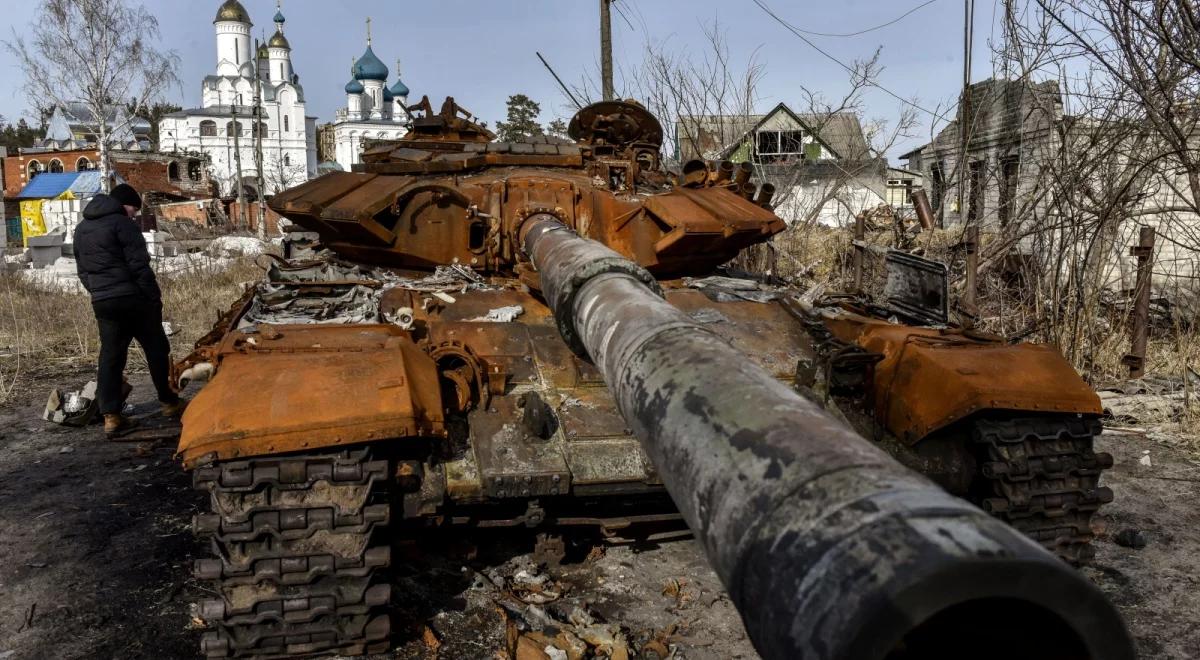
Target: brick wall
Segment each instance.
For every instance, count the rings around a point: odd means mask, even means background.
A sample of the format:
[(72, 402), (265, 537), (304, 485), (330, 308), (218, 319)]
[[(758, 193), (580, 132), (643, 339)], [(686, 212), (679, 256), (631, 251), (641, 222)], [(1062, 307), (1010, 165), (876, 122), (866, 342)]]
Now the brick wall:
[[(194, 157), (138, 152), (115, 152), (110, 155), (113, 167), (120, 176), (141, 192), (156, 192), (192, 198), (210, 197), (212, 192), (205, 165)], [(74, 172), (80, 158), (87, 158), (94, 166), (99, 160), (99, 152), (94, 150), (64, 151), (20, 154), (3, 158), (4, 196), (8, 198), (15, 197), (28, 182), (28, 167), (31, 161), (36, 160), (49, 172), (49, 161), (58, 160), (63, 164), (63, 172)], [(172, 162), (175, 166), (173, 173), (171, 168)], [(196, 161), (196, 166), (192, 166), (192, 161)]]
[(208, 226), (209, 216), (206, 207), (218, 204), (219, 200), (208, 200), (181, 202), (157, 205), (152, 210), (160, 221), (178, 222), (185, 221), (193, 223), (199, 226)]
[[(268, 238), (280, 235), (279, 227), (279, 223), (281, 216), (268, 207), (265, 208), (266, 230)], [(234, 201), (228, 205), (228, 216), (231, 222), (235, 226), (239, 226), (242, 221), (242, 218), (238, 202)], [(257, 232), (258, 208), (257, 203), (249, 202), (247, 212), (250, 225), (250, 231)]]
[(4, 158), (3, 168), (4, 198), (14, 198), (28, 182), (28, 167), (31, 161), (36, 160), (42, 165), (44, 171), (49, 171), (49, 162), (56, 159), (63, 163), (63, 172), (74, 172), (80, 158), (87, 158), (93, 165), (99, 161), (99, 153), (93, 150), (62, 151), (11, 155)]

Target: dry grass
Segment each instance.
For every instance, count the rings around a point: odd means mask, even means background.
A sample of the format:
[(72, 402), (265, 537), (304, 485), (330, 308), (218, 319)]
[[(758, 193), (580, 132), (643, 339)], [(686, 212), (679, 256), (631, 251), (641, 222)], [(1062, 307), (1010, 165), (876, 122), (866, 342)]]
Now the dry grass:
[[(0, 403), (9, 399), (21, 376), (51, 372), (57, 369), (82, 366), (95, 361), (99, 347), (97, 330), (89, 299), (86, 295), (65, 292), (33, 284), (13, 274), (0, 274)], [(240, 259), (220, 267), (212, 267), (202, 262), (192, 269), (158, 277), (164, 298), (164, 318), (178, 331), (171, 339), (174, 354), (177, 358), (190, 351), (193, 344), (210, 329), (218, 314), (226, 310), (243, 289), (246, 283), (260, 278), (263, 272), (249, 259)], [(145, 368), (141, 351), (130, 352), (130, 369)]]

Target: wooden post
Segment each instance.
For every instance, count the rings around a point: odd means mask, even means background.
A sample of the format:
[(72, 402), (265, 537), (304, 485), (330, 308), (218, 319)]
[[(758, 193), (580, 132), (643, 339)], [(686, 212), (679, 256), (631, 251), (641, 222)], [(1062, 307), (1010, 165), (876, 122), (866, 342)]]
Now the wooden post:
[(242, 178), (242, 163), (240, 147), (240, 138), (241, 128), (237, 116), (236, 96), (231, 106), (231, 119), (234, 135), (234, 156), (236, 167), (236, 194), (238, 206), (238, 210), (241, 220), (240, 226), (235, 222), (235, 229), (245, 228), (249, 227), (248, 213)]
[(855, 216), (854, 239), (853, 267), (854, 273), (854, 292), (858, 294), (863, 293), (863, 287), (865, 240), (865, 216), (862, 212)]
[(613, 81), (610, 5), (611, 0), (600, 0), (601, 53), (602, 83), (602, 96), (605, 101), (612, 101), (615, 95)]
[(1149, 309), (1151, 291), (1152, 259), (1155, 240), (1155, 231), (1153, 227), (1141, 227), (1139, 234), (1139, 243), (1130, 250), (1131, 255), (1137, 257), (1138, 263), (1134, 299), (1134, 306), (1131, 322), (1132, 341), (1130, 354), (1126, 355), (1122, 362), (1129, 366), (1131, 379), (1139, 379), (1145, 375), (1145, 363), (1148, 337)]
[(966, 227), (966, 238), (964, 244), (966, 252), (965, 283), (959, 306), (962, 314), (961, 320), (963, 328), (972, 329), (978, 315), (977, 294), (977, 288), (979, 240), (979, 226), (973, 224)]

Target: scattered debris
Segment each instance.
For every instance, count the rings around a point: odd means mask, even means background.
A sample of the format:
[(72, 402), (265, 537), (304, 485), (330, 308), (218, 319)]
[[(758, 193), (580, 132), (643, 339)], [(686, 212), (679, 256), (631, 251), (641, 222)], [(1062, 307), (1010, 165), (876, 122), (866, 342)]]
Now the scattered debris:
[(705, 324), (719, 323), (729, 321), (726, 317), (717, 310), (712, 308), (704, 308), (693, 311), (689, 315), (692, 319), (698, 323)]
[(31, 605), (23, 619), (21, 626), (17, 630), (18, 633), (32, 627), (33, 620), (36, 612), (37, 603), (36, 602)]
[(1132, 528), (1126, 528), (1118, 532), (1113, 538), (1114, 542), (1119, 546), (1135, 549), (1141, 549), (1147, 546), (1148, 541), (1144, 533), (1140, 530)]
[(436, 633), (427, 625), (423, 626), (422, 635), (422, 640), (426, 647), (435, 652), (440, 648), (441, 642)]
[(483, 322), (506, 323), (512, 322), (524, 312), (523, 306), (518, 305), (512, 305), (491, 309), (485, 316), (468, 319), (472, 322)]
[(169, 337), (175, 335), (178, 331), (171, 323), (167, 321), (163, 321), (162, 325), (164, 333)]
[(1149, 450), (1143, 450), (1142, 455), (1139, 459), (1139, 464), (1146, 467), (1152, 467), (1152, 462)]
[(765, 303), (784, 296), (784, 290), (753, 280), (719, 276), (711, 276), (703, 278), (683, 278), (684, 284), (690, 288), (698, 289), (704, 293), (706, 297), (715, 302), (729, 302), (748, 301)]
[(1098, 390), (1103, 408), (1112, 420), (1124, 424), (1151, 424), (1178, 420), (1183, 414), (1186, 407), (1200, 389), (1200, 375), (1188, 367), (1186, 378), (1147, 378), (1128, 380), (1106, 385)]
[(53, 389), (50, 394), (42, 418), (47, 421), (68, 426), (81, 427), (88, 425), (96, 416), (98, 412), (98, 403), (96, 399), (96, 393), (97, 385), (95, 381), (89, 381), (81, 390), (69, 392), (65, 394), (60, 389)]
[(67, 454), (75, 452), (75, 448), (71, 446), (64, 446), (59, 449), (58, 454)]

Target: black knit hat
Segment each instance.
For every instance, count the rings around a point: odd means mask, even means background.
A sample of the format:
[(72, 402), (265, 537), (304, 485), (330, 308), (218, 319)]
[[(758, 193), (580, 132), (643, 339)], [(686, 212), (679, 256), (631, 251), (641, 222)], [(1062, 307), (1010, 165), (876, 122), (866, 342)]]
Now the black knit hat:
[(132, 186), (123, 183), (113, 188), (109, 194), (112, 197), (122, 204), (135, 207), (139, 209), (142, 207), (142, 200), (140, 195)]

